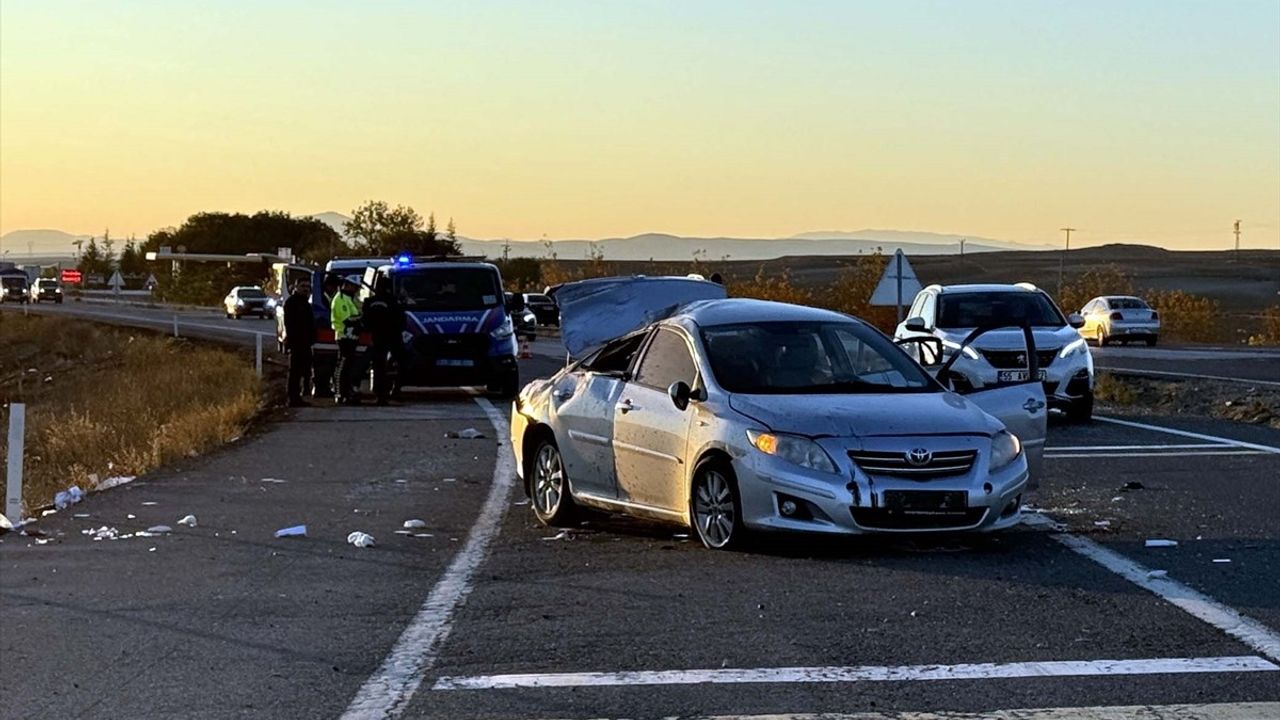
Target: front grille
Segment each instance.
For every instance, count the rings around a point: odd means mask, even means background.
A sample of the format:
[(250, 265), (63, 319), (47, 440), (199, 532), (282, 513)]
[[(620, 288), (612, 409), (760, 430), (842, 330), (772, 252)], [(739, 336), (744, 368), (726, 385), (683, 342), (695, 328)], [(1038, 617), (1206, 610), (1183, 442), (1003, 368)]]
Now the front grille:
[(485, 334), (475, 333), (420, 335), (413, 342), (413, 348), (416, 353), (427, 358), (464, 359), (482, 358), (488, 354), (490, 337)]
[(911, 530), (937, 530), (970, 528), (979, 524), (984, 519), (988, 508), (971, 508), (963, 510), (932, 513), (906, 513), (880, 508), (869, 508), (853, 507), (851, 511), (854, 522), (861, 527), (869, 529), (894, 530), (906, 531)]
[(850, 451), (847, 455), (866, 473), (872, 475), (897, 476), (923, 480), (930, 478), (964, 474), (969, 472), (978, 455), (976, 450), (935, 451), (927, 461), (917, 464), (910, 461), (908, 452), (862, 451)]
[[(982, 354), (993, 367), (999, 369), (1025, 369), (1027, 365), (1026, 351), (986, 350), (980, 350)], [(1036, 354), (1040, 368), (1048, 367), (1052, 362), (1061, 348), (1051, 349), (1038, 350)]]

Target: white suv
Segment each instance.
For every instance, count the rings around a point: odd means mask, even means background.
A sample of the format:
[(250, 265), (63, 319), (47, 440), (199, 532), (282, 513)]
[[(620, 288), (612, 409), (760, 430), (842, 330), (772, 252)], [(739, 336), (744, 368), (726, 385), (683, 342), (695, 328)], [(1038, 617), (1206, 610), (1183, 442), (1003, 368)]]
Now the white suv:
[[(1014, 285), (999, 284), (932, 286), (924, 288), (915, 299), (905, 321), (896, 328), (895, 339), (931, 336), (940, 339), (946, 356), (960, 351), (962, 356), (952, 365), (948, 380), (956, 391), (1027, 381), (1027, 360), (1023, 333), (1015, 327), (1030, 326), (1035, 343), (1039, 376), (1050, 406), (1064, 411), (1071, 420), (1083, 422), (1092, 418), (1094, 369), (1091, 351), (1077, 330), (1085, 322), (1077, 315), (1065, 316), (1047, 294), (1030, 284), (1021, 283)], [(971, 345), (960, 350), (969, 335), (977, 329), (1003, 326), (1010, 329), (986, 332)]]

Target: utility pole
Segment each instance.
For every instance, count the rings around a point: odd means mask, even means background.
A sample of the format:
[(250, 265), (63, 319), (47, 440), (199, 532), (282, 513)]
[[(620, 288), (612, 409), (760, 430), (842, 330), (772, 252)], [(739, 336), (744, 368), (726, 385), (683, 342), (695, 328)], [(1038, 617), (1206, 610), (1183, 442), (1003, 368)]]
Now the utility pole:
[(1239, 263), (1240, 241), (1241, 230), (1240, 228), (1241, 222), (1238, 218), (1234, 223), (1235, 249), (1235, 261)]
[(1064, 283), (1064, 277), (1065, 257), (1070, 248), (1070, 235), (1077, 229), (1070, 227), (1064, 227), (1059, 229), (1066, 233), (1066, 243), (1064, 252), (1060, 256), (1060, 263), (1058, 285), (1058, 290), (1060, 296), (1062, 292)]
[(960, 257), (962, 261), (964, 257), (964, 248), (966, 240), (964, 237), (959, 240)]

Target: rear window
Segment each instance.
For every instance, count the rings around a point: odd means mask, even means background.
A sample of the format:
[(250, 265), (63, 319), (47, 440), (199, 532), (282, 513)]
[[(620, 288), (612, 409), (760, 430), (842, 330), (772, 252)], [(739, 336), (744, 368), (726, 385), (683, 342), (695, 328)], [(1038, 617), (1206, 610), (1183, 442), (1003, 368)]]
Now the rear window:
[(1113, 298), (1109, 300), (1110, 307), (1114, 310), (1136, 310), (1149, 309), (1149, 306), (1142, 300), (1138, 298)]
[(1033, 327), (1061, 327), (1066, 325), (1065, 318), (1049, 298), (1040, 292), (1000, 291), (950, 294), (945, 293), (940, 296), (937, 327), (948, 329), (1029, 325)]

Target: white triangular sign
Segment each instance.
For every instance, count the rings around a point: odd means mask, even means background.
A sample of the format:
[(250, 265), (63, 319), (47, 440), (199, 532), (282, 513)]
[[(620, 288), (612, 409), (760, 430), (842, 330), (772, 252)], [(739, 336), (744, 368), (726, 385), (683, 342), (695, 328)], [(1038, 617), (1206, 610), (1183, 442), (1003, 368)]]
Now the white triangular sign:
[[(909, 305), (920, 291), (922, 286), (904, 254), (899, 249), (886, 265), (884, 274), (870, 297), (869, 304), (877, 306), (884, 306)], [(901, 296), (899, 296), (899, 275), (901, 279)]]
[(120, 291), (123, 285), (123, 279), (118, 269), (116, 270), (108, 281), (108, 285), (113, 291), (118, 292)]

